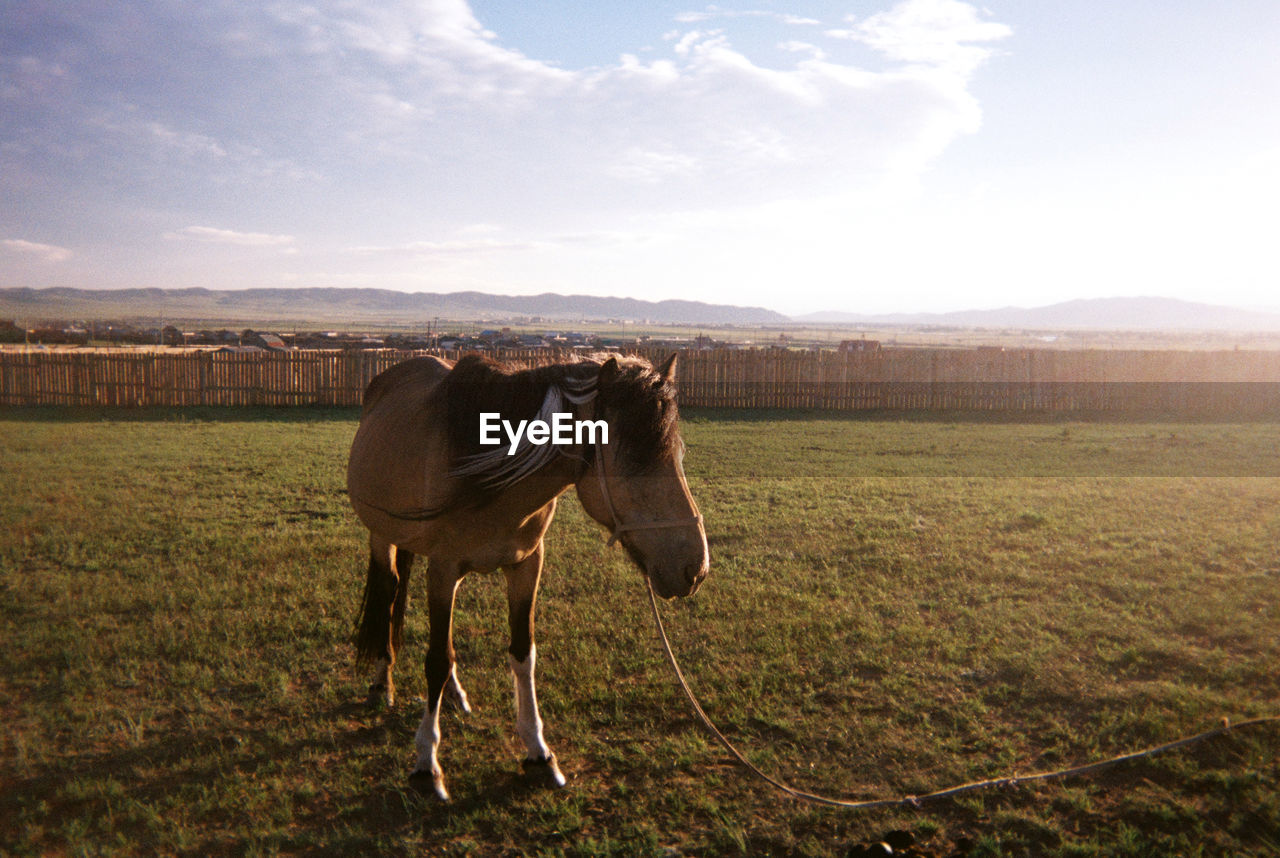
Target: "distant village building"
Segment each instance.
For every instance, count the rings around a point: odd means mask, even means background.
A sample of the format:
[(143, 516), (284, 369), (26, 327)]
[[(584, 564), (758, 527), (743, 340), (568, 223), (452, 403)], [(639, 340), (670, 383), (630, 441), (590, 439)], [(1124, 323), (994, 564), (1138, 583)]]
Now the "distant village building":
[(280, 336), (271, 333), (247, 331), (241, 337), (241, 345), (257, 347), (269, 351), (285, 351), (289, 348)]
[(838, 352), (843, 353), (875, 351), (881, 350), (881, 341), (865, 339), (843, 340), (839, 343)]
[(25, 328), (19, 326), (12, 320), (0, 320), (0, 342), (16, 343), (20, 343), (24, 341), (26, 337), (26, 332)]

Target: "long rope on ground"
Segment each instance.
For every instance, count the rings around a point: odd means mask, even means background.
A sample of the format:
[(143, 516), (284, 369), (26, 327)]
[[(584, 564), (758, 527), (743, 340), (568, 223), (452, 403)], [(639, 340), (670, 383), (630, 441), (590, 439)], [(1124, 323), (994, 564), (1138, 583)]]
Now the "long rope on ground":
[(1231, 723), (1225, 717), (1219, 727), (1157, 746), (1092, 763), (1066, 769), (972, 782), (916, 796), (866, 800), (847, 800), (799, 790), (771, 776), (749, 761), (715, 725), (704, 711), (685, 678), (675, 657), (662, 620), (656, 596), (651, 584), (647, 584), (649, 597), (658, 633), (666, 656), (684, 693), (701, 723), (736, 760), (758, 777), (793, 798), (817, 804), (860, 810), (893, 807), (919, 807), (923, 802), (952, 797), (968, 792), (997, 787), (1011, 787), (1093, 773), (1128, 761), (1151, 756), (1204, 741), (1234, 731), (1280, 722), (1280, 716), (1267, 716)]

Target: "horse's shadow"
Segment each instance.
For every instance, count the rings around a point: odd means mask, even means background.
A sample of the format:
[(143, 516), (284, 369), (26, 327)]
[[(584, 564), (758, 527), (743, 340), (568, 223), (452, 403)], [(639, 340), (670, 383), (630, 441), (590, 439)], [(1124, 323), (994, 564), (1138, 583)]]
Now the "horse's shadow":
[[(205, 820), (199, 813), (185, 820), (181, 838), (196, 853), (208, 854), (245, 849), (261, 834), (252, 819), (243, 819), (235, 834), (228, 834), (223, 817), (244, 801), (288, 810), (293, 819), (286, 831), (275, 825), (269, 836), (274, 849), (343, 856), (376, 848), (382, 837), (395, 831), (429, 834), (451, 813), (478, 811), (527, 799), (543, 789), (537, 778), (522, 773), (518, 759), (490, 763), (451, 782), (455, 799), (446, 805), (429, 789), (424, 793), (409, 784), (408, 758), (387, 761), (387, 747), (411, 747), (417, 717), (399, 709), (372, 713), (364, 702), (344, 702), (312, 710), (313, 728), (289, 735), (265, 712), (258, 727), (240, 720), (197, 727), (177, 714), (162, 726), (157, 723), (130, 746), (101, 750), (72, 750), (23, 769), (0, 770), (0, 830), (14, 833), (20, 846), (34, 854), (58, 853), (66, 848), (65, 833), (57, 820), (97, 820), (93, 825), (111, 842), (151, 843), (156, 831), (146, 823), (146, 814), (119, 815), (115, 804), (126, 797), (130, 807), (164, 809), (182, 805), (182, 793), (201, 788), (215, 796)], [(328, 791), (326, 779), (340, 776), (345, 782)], [(353, 779), (365, 783), (364, 789), (351, 788)], [(110, 830), (101, 829), (103, 819), (111, 819)], [(327, 771), (329, 766), (341, 766), (342, 772)], [(322, 765), (303, 761), (329, 760)]]
[[(404, 769), (383, 782), (386, 794), (406, 796), (416, 811), (421, 813), (424, 829), (430, 829), (431, 823), (447, 815), (485, 810), (494, 807), (509, 807), (542, 794), (551, 794), (562, 788), (555, 787), (548, 770), (540, 766), (524, 767), (518, 757), (473, 761), (466, 770), (447, 771), (451, 799), (445, 803), (437, 797), (430, 777), (411, 777), (406, 756)], [(362, 717), (370, 722), (348, 732), (352, 752), (357, 754), (362, 746), (372, 750), (389, 744), (412, 749), (418, 716), (416, 706), (398, 705), (394, 708), (372, 707), (366, 702), (350, 702), (338, 706), (339, 715), (345, 719)], [(465, 725), (466, 717), (459, 719), (460, 725)]]
[(435, 795), (431, 779), (406, 778), (408, 789), (416, 795), (418, 805), (423, 813), (424, 826), (441, 815), (486, 810), (495, 807), (509, 806), (542, 793), (551, 792), (553, 788), (545, 777), (520, 771), (517, 762), (510, 768), (493, 767), (485, 770), (478, 782), (459, 783), (450, 781), (451, 799), (447, 802), (442, 801)]

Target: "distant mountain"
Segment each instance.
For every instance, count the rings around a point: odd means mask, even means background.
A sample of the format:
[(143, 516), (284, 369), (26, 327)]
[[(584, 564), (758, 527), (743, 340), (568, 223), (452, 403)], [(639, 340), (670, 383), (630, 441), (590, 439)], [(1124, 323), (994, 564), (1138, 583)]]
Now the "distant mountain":
[(772, 310), (679, 300), (647, 301), (636, 299), (548, 293), (530, 296), (495, 295), (476, 292), (440, 293), (410, 293), (379, 289), (309, 288), (286, 289), (262, 288), (223, 291), (199, 288), (99, 290), (59, 288), (39, 289), (0, 289), (0, 316), (13, 318), (197, 320), (229, 324), (295, 321), (371, 323), (375, 322), (420, 323), (437, 318), (452, 320), (509, 319), (532, 316), (559, 322), (615, 320), (649, 321), (666, 324), (776, 324), (789, 322), (789, 318)]
[(987, 310), (974, 310), (943, 313), (889, 314), (861, 314), (838, 312), (819, 312), (796, 317), (797, 322), (820, 323), (1068, 330), (1160, 330), (1181, 331), (1204, 330), (1258, 331), (1280, 330), (1280, 313), (1271, 313), (1157, 297), (1119, 297), (1075, 300), (1034, 308), (1009, 307)]

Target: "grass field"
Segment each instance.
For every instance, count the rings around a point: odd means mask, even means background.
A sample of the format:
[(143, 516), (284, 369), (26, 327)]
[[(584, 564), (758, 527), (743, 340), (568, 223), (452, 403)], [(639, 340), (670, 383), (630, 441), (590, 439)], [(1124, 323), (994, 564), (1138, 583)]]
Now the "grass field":
[[(1280, 729), (1265, 726), (1062, 783), (976, 793), (910, 810), (851, 812), (797, 804), (749, 778), (697, 728), (658, 650), (639, 576), (569, 495), (551, 532), (539, 623), (539, 689), (548, 736), (570, 781), (565, 791), (541, 792), (521, 780), (506, 657), (505, 603), (500, 580), (474, 576), (463, 585), (456, 618), (460, 671), (476, 711), (445, 714), (442, 758), (455, 801), (443, 808), (408, 787), (427, 621), (411, 608), (398, 709), (368, 711), (348, 640), (364, 576), (363, 533), (346, 506), (343, 471), (354, 411), (230, 410), (126, 412), (31, 410), (0, 412), (0, 723), (0, 854), (403, 854), (838, 855), (896, 829), (913, 833), (917, 855), (1274, 855), (1280, 852)], [(865, 799), (921, 793), (962, 782), (1086, 763), (1245, 718), (1280, 714), (1280, 424), (1010, 422), (694, 412), (685, 417), (689, 480), (706, 518), (713, 574), (698, 596), (663, 609), (679, 656), (707, 711), (756, 763), (803, 788)]]

